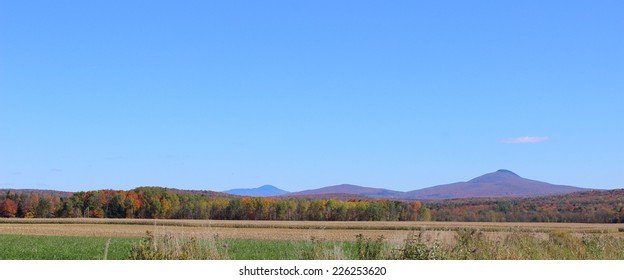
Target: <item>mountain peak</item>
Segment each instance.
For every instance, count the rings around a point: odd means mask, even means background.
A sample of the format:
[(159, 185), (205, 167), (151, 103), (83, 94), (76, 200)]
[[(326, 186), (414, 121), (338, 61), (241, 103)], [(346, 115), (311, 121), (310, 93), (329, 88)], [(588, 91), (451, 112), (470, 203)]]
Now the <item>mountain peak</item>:
[(485, 183), (504, 182), (502, 181), (521, 179), (521, 177), (513, 172), (508, 170), (502, 169), (500, 169), (500, 170), (477, 177), (467, 182), (472, 183)]
[(526, 197), (568, 193), (585, 190), (585, 189), (570, 186), (556, 185), (524, 178), (509, 170), (501, 169), (494, 172), (488, 173), (465, 182), (460, 182), (436, 186), (408, 192), (410, 198), (423, 199), (446, 199), (476, 197)]
[(496, 173), (500, 173), (513, 175), (519, 177), (520, 177), (520, 176), (513, 172), (509, 170), (504, 169), (500, 169), (496, 171)]

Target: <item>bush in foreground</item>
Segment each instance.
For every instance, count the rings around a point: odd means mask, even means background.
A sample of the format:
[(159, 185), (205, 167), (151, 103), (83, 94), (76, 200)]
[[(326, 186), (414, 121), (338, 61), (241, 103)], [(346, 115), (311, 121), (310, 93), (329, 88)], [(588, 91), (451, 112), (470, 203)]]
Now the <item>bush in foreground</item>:
[(158, 236), (148, 230), (146, 237), (139, 243), (134, 245), (130, 248), (129, 259), (134, 260), (199, 260), (222, 259), (227, 259), (227, 244), (222, 241), (216, 235), (211, 238), (199, 238), (193, 237), (187, 238), (177, 237), (169, 234)]
[[(385, 241), (383, 235), (373, 239), (360, 234), (351, 242), (329, 242), (315, 237), (308, 241), (300, 241), (291, 243), (289, 248), (283, 248), (280, 250), (295, 250), (299, 252), (290, 257), (306, 260), (352, 259), (361, 260), (557, 260), (577, 260), (624, 259), (624, 239), (613, 236), (594, 234), (575, 234), (564, 231), (554, 231), (544, 234), (526, 232), (492, 233), (488, 235), (477, 229), (461, 229), (455, 233), (454, 241), (445, 244), (424, 238), (422, 232), (412, 233), (398, 246)], [(141, 242), (131, 246), (129, 259), (162, 260), (215, 259), (228, 259), (228, 243), (235, 244), (234, 240), (222, 240), (217, 236), (206, 238), (185, 238), (168, 235), (157, 236), (150, 232)], [(247, 240), (246, 245), (262, 244), (273, 241)], [(276, 247), (261, 245), (268, 251)]]

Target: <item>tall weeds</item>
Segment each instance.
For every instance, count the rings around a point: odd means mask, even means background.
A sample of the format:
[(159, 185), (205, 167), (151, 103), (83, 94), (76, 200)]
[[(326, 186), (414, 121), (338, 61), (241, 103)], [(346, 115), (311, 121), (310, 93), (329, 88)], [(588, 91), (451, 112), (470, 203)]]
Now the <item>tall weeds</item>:
[(595, 234), (575, 234), (565, 231), (552, 231), (541, 237), (531, 233), (517, 232), (511, 232), (502, 242), (494, 242), (475, 230), (460, 230), (457, 234), (457, 244), (450, 249), (448, 259), (500, 260), (585, 260), (624, 259), (624, 239), (611, 236)]
[(321, 239), (316, 238), (312, 237), (309, 242), (309, 247), (303, 250), (300, 254), (302, 260), (342, 260), (347, 259), (343, 251), (341, 244), (334, 244), (326, 242)]
[(395, 254), (391, 257), (394, 259), (405, 260), (441, 260), (447, 258), (447, 254), (441, 246), (436, 240), (430, 245), (424, 240), (422, 231), (417, 236), (412, 232), (404, 241), (403, 245), (399, 248), (394, 250)]
[[(447, 259), (462, 260), (577, 260), (624, 259), (624, 238), (600, 234), (577, 234), (564, 231), (554, 231), (547, 233), (513, 232), (497, 235), (490, 233), (486, 234), (476, 229), (460, 229), (455, 234), (454, 240), (443, 243), (431, 238), (425, 238), (423, 231), (412, 233), (398, 246), (386, 241), (383, 236), (368, 238), (359, 233), (353, 242), (330, 242), (314, 237), (302, 245), (293, 245), (293, 250), (302, 250), (295, 255), (304, 260), (320, 260), (342, 259), (371, 260), (391, 259), (398, 260), (443, 260)], [(147, 231), (147, 236), (139, 243), (132, 246), (129, 259), (155, 260), (220, 259), (228, 259), (228, 244), (217, 236), (203, 238), (189, 237), (177, 237), (169, 234), (157, 235)]]
[(366, 238), (361, 234), (356, 235), (356, 255), (355, 259), (362, 260), (375, 260), (388, 258), (385, 255), (385, 249), (386, 245), (384, 241), (384, 237), (380, 236), (375, 239)]
[(199, 260), (224, 259), (228, 258), (227, 250), (228, 250), (227, 244), (221, 241), (219, 237), (215, 235), (211, 238), (203, 238), (189, 237), (187, 238), (175, 236), (168, 234), (156, 236), (153, 232), (148, 231), (145, 238), (138, 244), (133, 245), (130, 250), (129, 259), (136, 260)]
[(464, 260), (474, 259), (479, 260), (494, 259), (498, 251), (499, 245), (487, 239), (482, 232), (477, 229), (461, 229), (457, 231), (456, 244), (449, 252), (450, 258)]

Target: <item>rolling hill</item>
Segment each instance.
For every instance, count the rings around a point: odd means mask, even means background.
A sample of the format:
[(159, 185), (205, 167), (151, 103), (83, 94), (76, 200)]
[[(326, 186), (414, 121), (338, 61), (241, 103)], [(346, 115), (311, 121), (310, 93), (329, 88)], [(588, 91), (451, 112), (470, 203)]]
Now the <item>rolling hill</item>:
[(552, 184), (523, 178), (508, 170), (501, 169), (495, 172), (486, 174), (475, 178), (466, 182), (460, 182), (436, 186), (407, 192), (403, 198), (410, 199), (420, 199), (433, 200), (463, 198), (490, 197), (531, 197), (570, 193), (589, 190), (589, 189), (570, 186)]
[[(377, 199), (410, 200), (437, 200), (470, 198), (533, 197), (572, 193), (582, 191), (588, 191), (592, 189), (563, 185), (559, 185), (523, 178), (511, 171), (502, 169), (497, 171), (479, 176), (468, 181), (441, 185), (404, 192), (381, 188), (374, 188), (348, 184), (343, 184), (295, 192), (289, 192), (270, 185), (265, 185), (257, 188), (241, 189), (233, 189), (221, 192), (193, 190), (167, 189), (174, 193), (186, 193), (197, 194), (209, 197), (249, 196), (266, 197), (272, 196), (279, 197), (292, 197), (310, 199), (328, 199), (332, 198), (344, 200), (354, 199), (356, 200)], [(0, 189), (0, 193), (26, 193), (55, 194), (61, 197), (71, 196), (72, 192), (65, 192), (49, 190), (19, 189)]]
[(232, 189), (223, 192), (229, 194), (243, 196), (254, 196), (261, 197), (274, 196), (285, 195), (290, 192), (283, 190), (271, 185), (266, 185), (256, 188), (250, 188)]
[(295, 197), (326, 197), (331, 194), (339, 194), (343, 195), (345, 194), (352, 195), (355, 197), (380, 198), (398, 198), (404, 195), (404, 192), (395, 191), (381, 188), (373, 188), (354, 185), (348, 184), (342, 184), (340, 185), (330, 186), (317, 189), (308, 190), (297, 192), (290, 193), (284, 196)]
[(561, 185), (557, 185), (539, 181), (523, 178), (508, 170), (501, 169), (495, 172), (490, 173), (477, 177), (466, 182), (460, 182), (435, 186), (406, 192), (397, 191), (381, 188), (372, 188), (348, 184), (344, 184), (290, 193), (282, 196), (316, 199), (332, 197), (340, 198), (357, 199), (367, 198), (370, 199), (425, 200), (435, 200), (465, 198), (498, 197), (532, 197), (571, 193), (581, 191), (586, 191), (591, 189)]

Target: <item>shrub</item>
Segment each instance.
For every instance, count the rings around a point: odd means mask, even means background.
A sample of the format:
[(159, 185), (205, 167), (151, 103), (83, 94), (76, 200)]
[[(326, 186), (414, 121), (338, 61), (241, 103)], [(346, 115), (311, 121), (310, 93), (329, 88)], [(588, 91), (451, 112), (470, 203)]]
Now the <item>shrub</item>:
[(385, 258), (384, 253), (384, 237), (380, 236), (374, 240), (369, 238), (365, 238), (361, 233), (356, 236), (356, 254), (357, 254), (355, 259), (362, 260), (374, 260), (381, 259)]
[(129, 259), (136, 260), (195, 260), (218, 259), (227, 259), (227, 244), (223, 243), (216, 234), (211, 238), (199, 239), (195, 237), (185, 238), (178, 237), (168, 234), (161, 236), (155, 236), (152, 232), (148, 231), (142, 241), (138, 244), (133, 245), (130, 249)]
[(420, 232), (417, 237), (412, 233), (405, 239), (402, 247), (396, 250), (395, 259), (404, 260), (440, 260), (445, 259), (445, 253), (443, 249), (438, 242), (434, 242), (430, 247), (423, 241), (422, 232)]
[(482, 232), (477, 229), (461, 229), (457, 231), (457, 242), (455, 246), (452, 250), (452, 254), (459, 259), (465, 259), (482, 260), (493, 259), (493, 256), (496, 255), (496, 250), (498, 247), (494, 243), (487, 240)]

